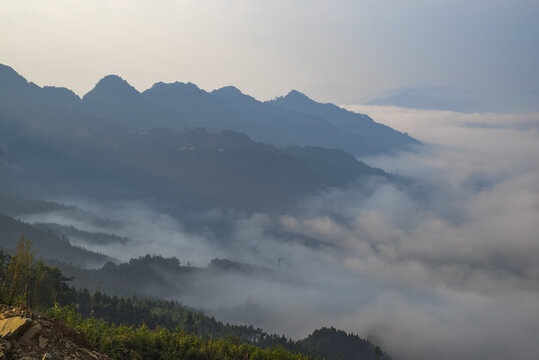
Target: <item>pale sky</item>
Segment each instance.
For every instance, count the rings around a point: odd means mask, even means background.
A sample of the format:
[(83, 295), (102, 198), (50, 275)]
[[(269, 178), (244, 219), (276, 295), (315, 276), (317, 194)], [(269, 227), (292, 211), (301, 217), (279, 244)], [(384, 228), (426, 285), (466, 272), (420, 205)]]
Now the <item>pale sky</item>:
[(480, 91), (538, 91), (539, 84), (539, 0), (289, 0), (260, 1), (256, 0), (47, 0), (0, 0), (0, 63), (10, 66), (28, 79), (40, 85), (66, 86), (82, 96), (107, 74), (118, 74), (142, 91), (156, 82), (191, 81), (208, 90), (232, 84), (261, 100), (269, 99), (296, 88), (320, 100), (347, 102), (397, 87), (417, 83), (459, 87)]

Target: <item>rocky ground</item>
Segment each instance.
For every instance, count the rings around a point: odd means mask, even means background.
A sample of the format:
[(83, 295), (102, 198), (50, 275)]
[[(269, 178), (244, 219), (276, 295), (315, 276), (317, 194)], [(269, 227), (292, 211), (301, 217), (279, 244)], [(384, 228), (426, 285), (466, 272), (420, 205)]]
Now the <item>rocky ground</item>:
[(104, 360), (111, 358), (96, 351), (88, 344), (77, 330), (67, 327), (57, 320), (48, 318), (34, 311), (4, 305), (0, 305), (0, 360), (18, 359), (22, 360), (47, 359), (57, 360), (61, 359)]

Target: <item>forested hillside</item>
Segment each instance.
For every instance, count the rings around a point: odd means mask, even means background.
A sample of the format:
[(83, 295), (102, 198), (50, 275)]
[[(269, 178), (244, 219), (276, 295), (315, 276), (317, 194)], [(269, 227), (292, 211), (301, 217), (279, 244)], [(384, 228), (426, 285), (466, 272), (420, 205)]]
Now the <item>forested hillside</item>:
[(84, 336), (101, 351), (115, 357), (120, 355), (119, 349), (127, 349), (131, 355), (147, 359), (158, 359), (185, 358), (206, 359), (209, 352), (213, 353), (212, 359), (221, 359), (234, 354), (231, 358), (244, 357), (263, 359), (306, 359), (311, 357), (333, 359), (374, 359), (379, 349), (356, 335), (330, 329), (317, 330), (304, 340), (294, 341), (282, 336), (266, 333), (262, 329), (246, 326), (224, 324), (198, 310), (186, 307), (174, 301), (145, 298), (111, 296), (100, 292), (91, 293), (86, 289), (76, 290), (68, 285), (73, 279), (64, 277), (58, 268), (45, 265), (42, 260), (36, 260), (31, 241), (23, 238), (13, 256), (0, 252), (0, 276), (2, 283), (0, 290), (0, 302), (10, 305), (21, 305), (32, 308), (49, 309), (51, 315), (82, 331)]

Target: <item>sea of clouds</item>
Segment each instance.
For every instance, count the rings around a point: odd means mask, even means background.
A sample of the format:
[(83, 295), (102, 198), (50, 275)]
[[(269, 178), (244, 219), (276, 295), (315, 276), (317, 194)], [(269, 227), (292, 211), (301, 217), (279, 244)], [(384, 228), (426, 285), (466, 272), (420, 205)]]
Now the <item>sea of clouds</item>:
[(129, 237), (132, 242), (95, 245), (76, 238), (71, 241), (125, 261), (148, 253), (179, 257), (181, 261), (204, 266), (214, 257), (229, 258), (268, 269), (264, 274), (227, 274), (210, 279), (204, 278), (193, 293), (179, 298), (184, 303), (206, 309), (220, 319), (237, 323), (247, 323), (299, 339), (320, 326), (335, 326), (373, 340), (396, 359), (529, 359), (536, 356), (536, 342), (539, 331), (539, 128), (539, 114), (463, 114), (450, 112), (409, 110), (395, 107), (349, 106), (352, 110), (369, 114), (377, 121), (407, 132), (424, 143), (415, 150), (392, 156), (361, 158), (369, 165), (379, 167), (399, 177), (398, 181), (376, 178), (358, 182), (342, 189), (331, 189), (304, 200), (296, 210), (280, 214), (246, 214), (220, 209), (197, 215), (200, 223), (228, 223), (223, 233), (210, 226), (187, 230), (183, 220), (156, 211), (139, 202), (101, 204), (79, 199), (60, 199), (112, 221), (100, 222), (64, 211), (27, 217), (28, 221), (47, 221), (73, 225), (83, 230), (109, 232)]

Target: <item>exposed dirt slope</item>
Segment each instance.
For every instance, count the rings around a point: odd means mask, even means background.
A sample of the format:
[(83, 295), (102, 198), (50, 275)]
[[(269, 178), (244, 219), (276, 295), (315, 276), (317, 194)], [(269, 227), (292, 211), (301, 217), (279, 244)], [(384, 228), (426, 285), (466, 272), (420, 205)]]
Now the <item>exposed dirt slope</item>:
[(48, 318), (37, 312), (0, 304), (0, 360), (21, 359), (21, 360), (46, 359), (58, 360), (62, 359), (99, 360), (110, 360), (109, 357), (98, 352), (83, 338), (79, 331), (68, 327), (57, 320)]

